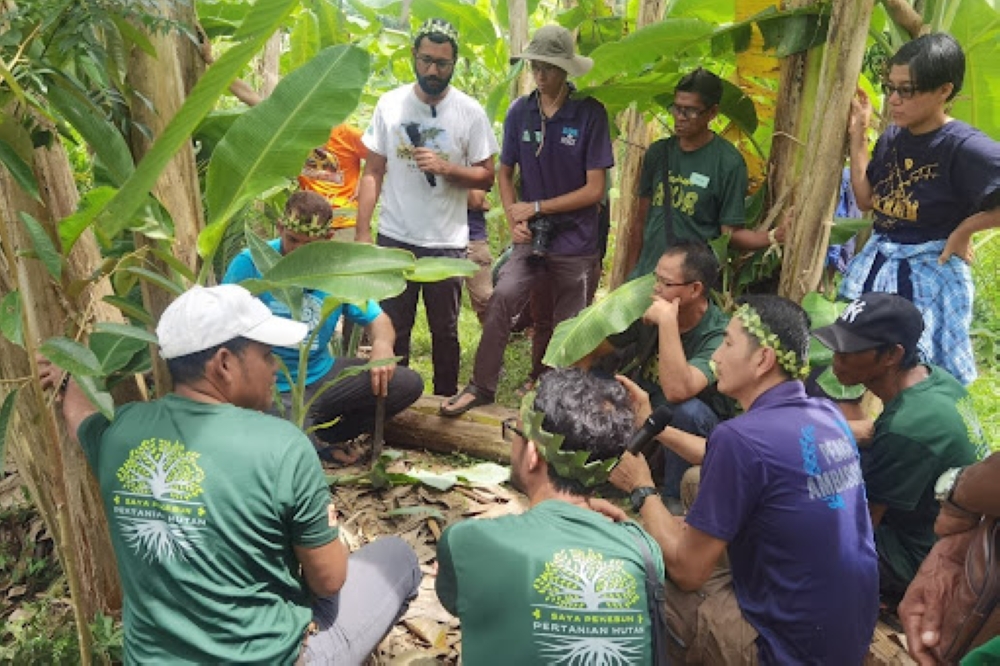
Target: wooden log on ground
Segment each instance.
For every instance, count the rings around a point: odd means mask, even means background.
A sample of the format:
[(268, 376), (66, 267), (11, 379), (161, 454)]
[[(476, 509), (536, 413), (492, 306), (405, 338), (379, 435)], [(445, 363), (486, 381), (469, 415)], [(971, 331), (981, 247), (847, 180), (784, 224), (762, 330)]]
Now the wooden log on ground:
[(509, 460), (510, 445), (502, 440), (501, 425), (503, 420), (516, 416), (516, 411), (495, 404), (476, 408), (457, 418), (441, 417), (438, 412), (442, 400), (441, 396), (425, 396), (386, 423), (385, 438), (388, 445), (405, 448), (424, 449), (440, 453), (461, 453), (506, 464)]

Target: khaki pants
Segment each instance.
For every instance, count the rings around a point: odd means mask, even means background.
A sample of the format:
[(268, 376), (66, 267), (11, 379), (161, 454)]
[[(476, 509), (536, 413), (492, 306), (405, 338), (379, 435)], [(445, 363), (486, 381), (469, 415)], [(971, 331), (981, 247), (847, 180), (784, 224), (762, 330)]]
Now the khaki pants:
[[(666, 617), (671, 633), (683, 642), (683, 647), (673, 638), (668, 638), (668, 649), (672, 661), (679, 664), (734, 665), (755, 665), (757, 661), (757, 648), (755, 643), (758, 633), (743, 617), (735, 595), (727, 555), (724, 554), (708, 581), (696, 592), (683, 592), (667, 578), (666, 584)], [(694, 466), (685, 473), (681, 483), (681, 501), (688, 510), (696, 497), (700, 479), (700, 466)]]

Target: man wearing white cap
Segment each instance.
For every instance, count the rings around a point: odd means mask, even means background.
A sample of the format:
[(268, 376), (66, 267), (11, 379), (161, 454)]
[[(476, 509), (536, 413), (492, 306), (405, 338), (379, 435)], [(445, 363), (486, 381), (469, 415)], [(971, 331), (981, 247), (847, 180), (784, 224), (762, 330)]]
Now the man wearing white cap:
[[(503, 144), (500, 157), (499, 190), (514, 244), (510, 259), (503, 266), (488, 307), (471, 381), (461, 393), (441, 403), (440, 414), (455, 417), (476, 406), (493, 402), (513, 319), (525, 308), (534, 286), (544, 283), (551, 292), (551, 302), (540, 306), (551, 308), (553, 326), (576, 315), (587, 303), (591, 281), (597, 278), (599, 203), (605, 195), (606, 170), (614, 165), (606, 108), (593, 98), (575, 96), (575, 87), (566, 81), (569, 76), (580, 76), (591, 70), (593, 60), (576, 54), (573, 35), (566, 29), (556, 25), (539, 28), (523, 53), (511, 60), (529, 60), (537, 89), (514, 102), (505, 118)], [(519, 190), (515, 185), (515, 169), (520, 171)], [(544, 356), (544, 345), (534, 356)]]
[[(395, 536), (381, 539), (351, 555), (339, 538), (335, 509), (310, 440), (292, 423), (261, 413), (270, 406), (276, 366), (271, 346), (295, 346), (305, 337), (307, 325), (276, 316), (241, 286), (189, 289), (164, 311), (156, 331), (174, 383), (174, 393), (156, 401), (121, 406), (112, 422), (97, 412), (73, 380), (61, 384), (63, 416), (72, 438), (80, 443), (100, 485), (124, 593), (125, 662), (132, 663), (334, 663), (360, 663), (372, 651), (416, 592), (421, 576), (414, 552)], [(44, 360), (39, 363), (42, 385), (50, 388), (62, 372)]]

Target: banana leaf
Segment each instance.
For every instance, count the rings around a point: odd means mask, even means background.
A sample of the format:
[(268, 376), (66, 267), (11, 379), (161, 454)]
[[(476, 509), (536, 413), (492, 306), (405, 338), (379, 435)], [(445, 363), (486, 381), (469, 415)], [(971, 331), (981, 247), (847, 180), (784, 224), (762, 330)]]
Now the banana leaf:
[[(272, 268), (282, 257), (281, 253), (275, 249), (266, 241), (254, 234), (248, 225), (245, 235), (247, 242), (247, 247), (250, 251), (252, 260), (254, 264), (262, 274)], [(270, 294), (288, 307), (293, 319), (301, 322), (301, 316), (303, 297), (303, 289), (292, 287), (290, 288), (275, 288)]]
[(480, 266), (469, 260), (444, 257), (425, 257), (417, 259), (412, 271), (406, 276), (409, 281), (425, 283), (436, 282), (453, 277), (473, 277), (478, 271)]
[(297, 0), (258, 0), (246, 14), (237, 33), (238, 42), (224, 53), (200, 78), (185, 101), (128, 179), (122, 186), (100, 215), (110, 233), (116, 233), (128, 227), (133, 216), (143, 204), (162, 171), (180, 148), (190, 140), (190, 135), (202, 120), (214, 107), (216, 102), (252, 58), (259, 52), (270, 37), (285, 21), (290, 12), (299, 4)]
[(571, 365), (592, 351), (609, 336), (623, 331), (643, 315), (650, 305), (655, 275), (650, 274), (625, 284), (609, 294), (606, 298), (582, 310), (577, 316), (562, 322), (555, 329), (543, 362), (552, 367), (565, 367)]
[[(817, 383), (830, 398), (836, 400), (853, 400), (861, 396), (865, 390), (864, 385), (846, 386), (841, 384), (832, 370), (833, 352), (815, 338), (810, 337), (809, 360), (810, 366), (814, 368), (825, 367), (824, 371), (817, 377)], [(831, 301), (822, 294), (815, 292), (810, 292), (804, 297), (801, 305), (810, 317), (812, 330), (833, 324), (846, 306), (846, 302)]]
[(310, 150), (326, 142), (331, 127), (343, 121), (356, 107), (362, 89), (369, 76), (370, 58), (366, 52), (356, 47), (340, 45), (325, 49), (308, 63), (283, 78), (270, 97), (238, 118), (212, 153), (206, 181), (206, 202), (209, 213), (209, 224), (198, 237), (199, 253), (207, 259), (213, 256), (222, 240), (229, 220), (247, 203), (269, 188), (283, 184), (298, 174)]

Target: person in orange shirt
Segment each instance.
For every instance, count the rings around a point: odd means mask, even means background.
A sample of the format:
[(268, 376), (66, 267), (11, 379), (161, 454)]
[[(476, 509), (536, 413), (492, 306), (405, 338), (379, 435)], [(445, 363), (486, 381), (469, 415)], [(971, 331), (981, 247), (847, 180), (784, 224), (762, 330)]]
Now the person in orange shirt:
[(336, 240), (353, 241), (355, 222), (356, 200), (363, 160), (368, 150), (361, 141), (362, 131), (347, 124), (341, 124), (334, 127), (326, 144), (313, 150), (306, 162), (298, 178), (300, 189), (316, 192), (327, 199), (334, 210), (333, 226), (335, 231), (334, 236)]

